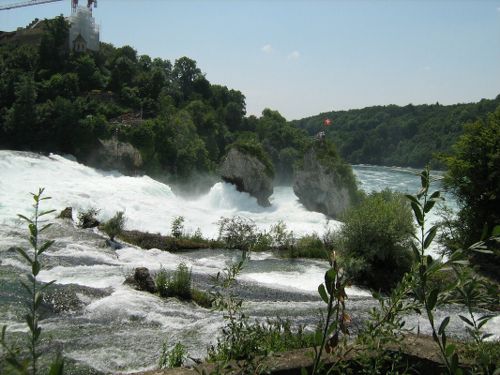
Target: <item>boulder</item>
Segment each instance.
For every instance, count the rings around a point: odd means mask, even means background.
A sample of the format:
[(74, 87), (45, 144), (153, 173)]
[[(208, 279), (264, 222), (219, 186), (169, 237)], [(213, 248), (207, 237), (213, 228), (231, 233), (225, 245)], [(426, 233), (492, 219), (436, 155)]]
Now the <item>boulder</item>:
[[(318, 147), (324, 147), (320, 144), (317, 145), (307, 150), (304, 156), (302, 165), (295, 170), (293, 188), (294, 192), (301, 202), (308, 210), (320, 212), (330, 217), (337, 218), (353, 203), (353, 198), (357, 191), (351, 169), (348, 173), (350, 173), (350, 178), (346, 178), (339, 170), (327, 165), (327, 163), (318, 156)], [(343, 164), (344, 174), (346, 171), (345, 164)]]
[(239, 192), (246, 192), (257, 199), (258, 204), (264, 207), (270, 206), (269, 198), (273, 192), (272, 175), (264, 163), (259, 160), (256, 156), (233, 147), (229, 151), (223, 160), (219, 168), (219, 173), (224, 181), (234, 184)]
[(64, 219), (68, 219), (72, 221), (73, 220), (72, 213), (72, 207), (67, 207), (61, 211), (58, 217), (59, 218)]
[(124, 283), (130, 284), (136, 287), (136, 289), (153, 293), (157, 293), (157, 288), (154, 281), (149, 272), (148, 268), (144, 267), (139, 267), (135, 269), (134, 276), (126, 279)]

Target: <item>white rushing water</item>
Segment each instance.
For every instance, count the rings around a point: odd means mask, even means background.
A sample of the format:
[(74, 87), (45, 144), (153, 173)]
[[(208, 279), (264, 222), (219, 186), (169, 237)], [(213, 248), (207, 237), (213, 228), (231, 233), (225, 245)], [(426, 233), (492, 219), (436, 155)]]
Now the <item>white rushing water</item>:
[[(180, 341), (186, 344), (192, 356), (201, 358), (205, 353), (206, 344), (213, 342), (223, 323), (220, 314), (172, 299), (165, 301), (153, 295), (136, 291), (122, 283), (136, 267), (148, 267), (153, 273), (162, 267), (172, 271), (181, 261), (191, 268), (194, 276), (204, 283), (209, 275), (213, 275), (238, 258), (236, 251), (202, 250), (175, 254), (155, 249), (143, 250), (131, 246), (115, 251), (103, 245), (103, 240), (96, 232), (76, 230), (70, 224), (59, 221), (54, 231), (57, 242), (46, 254), (40, 279), (44, 281), (57, 280), (57, 286), (68, 289), (72, 286), (96, 288), (105, 294), (99, 296), (78, 288), (75, 295), (84, 305), (76, 310), (53, 314), (43, 321), (43, 327), (63, 345), (65, 356), (104, 372), (129, 372), (155, 367), (163, 339), (167, 339), (169, 347)], [(298, 201), (291, 187), (276, 187), (271, 198), (272, 207), (266, 208), (258, 206), (256, 200), (247, 194), (238, 192), (232, 185), (220, 182), (214, 185), (208, 193), (191, 199), (176, 196), (170, 187), (146, 176), (130, 177), (114, 172), (99, 171), (58, 155), (44, 156), (24, 152), (0, 151), (0, 276), (5, 283), (0, 293), (0, 308), (7, 312), (0, 316), (0, 325), (7, 323), (11, 332), (26, 329), (19, 322), (19, 304), (10, 302), (16, 299), (14, 273), (28, 269), (9, 247), (26, 243), (26, 230), (16, 214), (31, 215), (31, 199), (28, 193), (44, 187), (53, 200), (44, 202), (44, 208), (62, 209), (71, 205), (77, 212), (92, 207), (99, 209), (99, 219), (106, 220), (119, 211), (125, 211), (127, 228), (168, 234), (173, 217), (184, 216), (187, 231), (194, 232), (198, 227), (207, 237), (216, 237), (218, 219), (238, 215), (252, 219), (260, 229), (267, 229), (282, 219), (295, 234), (322, 233), (327, 225), (336, 229), (341, 223), (328, 220), (323, 214), (307, 211)], [(246, 306), (254, 316), (292, 316), (294, 321), (310, 323), (321, 304), (317, 299), (317, 285), (322, 282), (327, 263), (315, 260), (282, 260), (269, 253), (254, 254), (239, 278), (246, 285), (270, 289), (265, 298), (257, 293), (247, 298)], [(354, 170), (362, 188), (368, 192), (389, 188), (415, 194), (420, 184), (413, 170), (381, 167), (357, 166)], [(351, 308), (362, 317), (373, 303), (367, 291), (353, 287), (349, 289)], [(459, 319), (453, 319), (449, 326), (459, 332), (464, 328)], [(282, 296), (287, 291), (297, 292), (300, 298)], [(495, 322), (491, 331), (498, 331), (500, 322)]]

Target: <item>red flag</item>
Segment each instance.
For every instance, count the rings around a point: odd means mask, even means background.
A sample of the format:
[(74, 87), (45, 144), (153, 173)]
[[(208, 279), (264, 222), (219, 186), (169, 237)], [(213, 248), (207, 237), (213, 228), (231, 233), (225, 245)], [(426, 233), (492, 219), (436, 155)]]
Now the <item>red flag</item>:
[(332, 121), (328, 118), (326, 118), (323, 122), (325, 127), (326, 126), (327, 126), (331, 125)]

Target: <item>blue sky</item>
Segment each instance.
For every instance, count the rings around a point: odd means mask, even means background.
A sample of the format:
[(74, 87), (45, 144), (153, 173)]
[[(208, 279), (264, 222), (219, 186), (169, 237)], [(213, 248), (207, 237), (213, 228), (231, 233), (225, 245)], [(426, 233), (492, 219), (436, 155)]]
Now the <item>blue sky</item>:
[[(195, 59), (210, 81), (242, 91), (246, 98), (248, 114), (259, 114), (266, 107), (278, 110), (288, 119), (295, 119), (327, 111), (365, 107), (369, 105), (439, 103), (446, 104), (475, 101), (500, 95), (500, 0), (480, 1), (452, 0), (391, 1), (265, 0), (99, 0), (94, 14), (101, 27), (101, 40), (118, 46), (129, 44), (141, 53), (172, 60), (185, 56)], [(33, 19), (70, 14), (70, 0), (0, 12), (0, 30), (8, 31), (27, 24)], [(0, 0), (1, 5), (24, 0)]]

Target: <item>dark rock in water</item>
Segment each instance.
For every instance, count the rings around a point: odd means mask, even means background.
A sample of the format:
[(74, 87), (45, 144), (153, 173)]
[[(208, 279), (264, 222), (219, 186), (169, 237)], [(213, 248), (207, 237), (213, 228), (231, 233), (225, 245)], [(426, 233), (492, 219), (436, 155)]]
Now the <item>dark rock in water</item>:
[(255, 156), (232, 147), (224, 158), (220, 166), (219, 171), (222, 179), (227, 182), (234, 184), (238, 191), (249, 193), (253, 197), (257, 198), (258, 204), (265, 207), (270, 206), (269, 198), (273, 192), (272, 176), (270, 176), (264, 164)]
[(134, 277), (128, 277), (125, 281), (125, 283), (134, 286), (136, 289), (146, 291), (152, 293), (156, 293), (157, 289), (155, 283), (150, 274), (148, 268), (144, 267), (139, 267), (135, 269)]
[(72, 207), (67, 207), (61, 211), (58, 217), (58, 218), (65, 219), (73, 220), (72, 213)]
[(331, 162), (332, 165), (328, 165), (329, 160), (325, 160), (318, 155), (321, 150), (317, 150), (322, 146), (318, 145), (309, 149), (304, 156), (302, 166), (295, 171), (293, 189), (299, 200), (308, 210), (316, 211), (335, 218), (339, 217), (344, 211), (352, 205), (353, 199), (357, 193), (357, 189), (355, 185), (354, 179), (348, 165), (342, 164), (342, 172), (339, 168), (335, 168), (338, 162)]
[(106, 245), (110, 247), (114, 250), (118, 250), (123, 248), (123, 245), (120, 243), (116, 241), (109, 239), (106, 240)]

